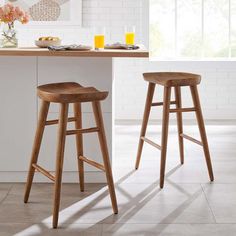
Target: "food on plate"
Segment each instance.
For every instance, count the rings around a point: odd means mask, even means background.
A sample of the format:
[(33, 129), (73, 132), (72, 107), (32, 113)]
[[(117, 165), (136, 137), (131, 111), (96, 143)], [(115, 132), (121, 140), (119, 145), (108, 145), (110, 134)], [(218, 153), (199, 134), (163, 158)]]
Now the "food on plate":
[(61, 39), (58, 37), (47, 36), (46, 38), (45, 36), (43, 37), (38, 38), (38, 40), (35, 40), (35, 45), (38, 47), (42, 48), (46, 48), (50, 46), (60, 46), (61, 44)]
[(42, 41), (60, 41), (60, 38), (58, 37), (46, 36), (48, 37), (41, 37), (37, 40)]

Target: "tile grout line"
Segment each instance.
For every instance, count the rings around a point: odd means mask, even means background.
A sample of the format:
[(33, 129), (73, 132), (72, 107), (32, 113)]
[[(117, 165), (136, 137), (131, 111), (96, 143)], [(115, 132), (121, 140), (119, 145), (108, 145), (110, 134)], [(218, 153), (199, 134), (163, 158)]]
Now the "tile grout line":
[(14, 185), (13, 183), (10, 188), (8, 190), (4, 198), (0, 201), (0, 205), (5, 201), (8, 196)]
[[(61, 226), (66, 225), (64, 226), (73, 225), (89, 225), (94, 224), (102, 226), (103, 225), (216, 225), (215, 223), (156, 223), (142, 223), (138, 222), (130, 223), (97, 223), (88, 223), (84, 222), (82, 223), (62, 223), (60, 224)], [(236, 225), (236, 223), (217, 223), (217, 225), (232, 225)], [(50, 226), (50, 222), (45, 222), (45, 224), (49, 224)], [(26, 224), (24, 223), (13, 223), (16, 224)], [(34, 224), (39, 223), (37, 222), (33, 222)], [(7, 223), (0, 223), (1, 224), (9, 224)]]
[(212, 214), (213, 218), (215, 222), (216, 225), (217, 223), (216, 218), (211, 207), (206, 195), (206, 194), (202, 185), (201, 183), (200, 185), (202, 190), (205, 198), (207, 202), (209, 208)]

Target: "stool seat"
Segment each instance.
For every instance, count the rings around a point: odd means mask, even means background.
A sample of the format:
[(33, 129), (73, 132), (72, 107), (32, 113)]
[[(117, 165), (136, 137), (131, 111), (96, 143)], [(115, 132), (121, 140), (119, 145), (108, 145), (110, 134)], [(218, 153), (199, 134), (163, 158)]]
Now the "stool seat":
[(39, 97), (45, 101), (59, 103), (70, 103), (83, 102), (98, 101), (103, 100), (108, 96), (108, 92), (102, 92), (93, 87), (84, 87), (77, 83), (73, 82), (66, 82), (62, 83), (55, 83), (38, 86), (37, 91)]
[(181, 86), (192, 86), (200, 84), (201, 80), (201, 76), (196, 74), (179, 72), (157, 72), (153, 73), (144, 73), (143, 75), (145, 80), (149, 82), (161, 85), (168, 87)]

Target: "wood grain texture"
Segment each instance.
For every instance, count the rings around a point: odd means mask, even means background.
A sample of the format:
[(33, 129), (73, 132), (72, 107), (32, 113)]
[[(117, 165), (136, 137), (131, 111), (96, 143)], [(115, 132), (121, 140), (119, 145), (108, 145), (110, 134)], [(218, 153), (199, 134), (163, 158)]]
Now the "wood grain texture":
[(60, 204), (61, 186), (64, 157), (65, 143), (66, 135), (66, 131), (68, 115), (68, 109), (69, 105), (66, 103), (62, 104), (60, 104), (60, 115), (58, 128), (57, 147), (57, 152), (56, 156), (57, 158), (56, 163), (55, 182), (54, 197), (53, 218), (53, 228), (57, 228), (58, 224), (58, 219)]
[(196, 85), (200, 83), (201, 81), (201, 76), (196, 74), (180, 72), (155, 72), (153, 73), (144, 73), (143, 75), (145, 80), (153, 83), (158, 84), (169, 87), (176, 86), (187, 86)]
[(81, 129), (70, 130), (67, 130), (66, 135), (70, 135), (83, 134), (87, 134), (97, 132), (99, 131), (99, 128), (95, 127), (91, 128)]
[[(48, 126), (53, 125), (55, 125), (59, 123), (59, 122), (58, 118), (57, 120), (50, 120), (46, 121), (46, 125)], [(72, 122), (76, 121), (76, 118), (74, 117), (70, 117), (70, 119), (69, 117), (67, 122)]]
[(108, 49), (102, 50), (80, 51), (49, 51), (48, 49), (33, 47), (29, 47), (25, 48), (1, 48), (0, 51), (0, 56), (35, 56), (56, 57), (135, 57), (147, 58), (149, 57), (149, 53), (148, 51), (144, 49), (134, 50), (112, 50)]
[(145, 137), (141, 137), (142, 140), (154, 147), (160, 150), (161, 150), (161, 146), (160, 145)]
[[(84, 190), (84, 164), (82, 160), (78, 158), (81, 156), (83, 156), (83, 138), (82, 133), (77, 133), (76, 136), (76, 141), (77, 159), (79, 175), (80, 189), (82, 193)], [(82, 104), (80, 103), (74, 103), (74, 116), (76, 117), (75, 128), (78, 129), (82, 129)]]
[(147, 95), (146, 100), (145, 108), (143, 116), (142, 126), (139, 141), (137, 155), (136, 160), (135, 169), (138, 169), (139, 167), (142, 153), (144, 141), (142, 138), (143, 137), (145, 137), (147, 128), (147, 126), (150, 114), (155, 88), (156, 85), (153, 83), (149, 83)]
[(191, 108), (184, 108), (170, 109), (170, 113), (179, 113), (190, 112), (194, 112), (197, 110), (193, 107)]
[[(138, 169), (142, 151), (144, 141), (161, 150), (160, 177), (160, 188), (164, 187), (165, 172), (166, 160), (167, 149), (168, 135), (169, 117), (170, 113), (176, 113), (177, 117), (178, 134), (179, 144), (180, 160), (181, 164), (184, 164), (184, 138), (197, 144), (203, 146), (206, 161), (211, 182), (214, 178), (210, 155), (206, 133), (200, 102), (197, 86), (201, 81), (201, 76), (196, 74), (187, 73), (179, 72), (154, 72), (152, 73), (144, 73), (144, 79), (149, 82), (149, 87), (146, 101), (146, 105), (143, 120), (136, 161), (136, 169)], [(151, 106), (163, 106), (162, 131), (162, 137), (161, 146), (153, 142), (145, 137), (147, 125), (149, 117)], [(195, 112), (197, 119), (201, 137), (201, 142), (187, 135), (183, 134), (183, 128), (182, 113), (184, 112)], [(194, 107), (188, 108), (182, 108), (181, 91), (181, 86), (186, 86), (190, 87)], [(153, 96), (156, 83), (157, 84), (164, 86), (164, 97), (163, 102), (158, 102), (152, 103)], [(175, 101), (171, 101), (171, 90), (174, 86), (175, 94)], [(170, 109), (170, 105), (174, 104), (176, 105), (176, 109)]]
[(34, 140), (33, 148), (32, 149), (31, 160), (28, 173), (28, 176), (25, 189), (24, 202), (27, 203), (28, 201), (29, 196), (33, 180), (35, 171), (35, 169), (33, 166), (33, 164), (37, 164), (38, 158), (42, 140), (45, 127), (48, 113), (50, 104), (48, 102), (44, 101), (42, 101), (42, 103), (39, 116), (37, 128)]
[(86, 102), (99, 100), (103, 100), (108, 96), (108, 92), (101, 92), (95, 88), (93, 87), (84, 87), (77, 83), (73, 82), (67, 82), (63, 83), (55, 83), (38, 86), (37, 91), (38, 95), (41, 99), (49, 102), (62, 103), (71, 103)]
[[(104, 100), (107, 96), (109, 92), (101, 92), (92, 87), (87, 88), (73, 82), (66, 83), (60, 83), (43, 85), (38, 87), (38, 94), (43, 100), (35, 139), (29, 171), (24, 201), (27, 203), (32, 183), (35, 170), (36, 170), (55, 182), (54, 187), (54, 196), (53, 219), (53, 228), (57, 228), (59, 214), (61, 189), (64, 155), (66, 135), (76, 135), (77, 158), (81, 191), (84, 191), (84, 162), (85, 162), (103, 171), (105, 171), (106, 175), (113, 209), (114, 213), (118, 213), (118, 209), (117, 204), (115, 190), (109, 156), (101, 108), (100, 104), (100, 100)], [(48, 172), (48, 171), (37, 164), (38, 156), (42, 139), (44, 129), (46, 125), (52, 125), (58, 123), (57, 152), (55, 177)], [(101, 150), (103, 158), (104, 166), (83, 156), (83, 139), (82, 135), (88, 133), (93, 133), (94, 131), (98, 134)], [(88, 128), (82, 129), (82, 102), (88, 102), (88, 101), (92, 102), (94, 115), (97, 127)], [(60, 116), (58, 120), (51, 120), (47, 121), (47, 117), (50, 101), (58, 102), (60, 105)], [(71, 103), (74, 105), (74, 117), (68, 118), (68, 110)], [(67, 123), (73, 121), (75, 122), (75, 130), (67, 130)]]
[(31, 165), (35, 168), (35, 170), (41, 173), (48, 178), (54, 182), (55, 180), (55, 175), (54, 177), (51, 173), (40, 166), (36, 164)]
[(105, 169), (108, 186), (109, 191), (113, 209), (113, 211), (116, 215), (118, 212), (118, 208), (117, 203), (115, 190), (113, 178), (112, 171), (110, 163), (108, 148), (106, 138), (104, 125), (102, 113), (101, 106), (99, 101), (96, 101), (92, 103), (95, 120), (96, 124), (99, 129), (98, 136), (102, 154), (103, 158), (104, 166)]
[[(154, 107), (158, 106), (162, 106), (165, 104), (162, 102), (156, 102), (152, 103), (153, 108)], [(176, 103), (176, 101), (171, 101), (170, 103), (171, 105), (175, 105)]]
[(104, 166), (99, 163), (87, 158), (83, 156), (80, 156), (79, 159), (80, 160), (87, 163), (88, 164), (94, 167), (103, 171), (104, 173), (105, 171), (105, 170)]
[(160, 170), (160, 188), (163, 188), (164, 186), (165, 171), (166, 163), (167, 146), (168, 138), (169, 120), (169, 114), (171, 95), (171, 88), (169, 87), (165, 87), (164, 90), (164, 100), (163, 111), (162, 126), (162, 130), (161, 147), (161, 151)]
[(203, 146), (201, 141), (198, 140), (188, 135), (181, 133), (180, 136), (181, 137), (186, 139), (201, 146)]
[[(179, 145), (180, 159), (181, 164), (184, 164), (184, 141), (182, 136), (181, 135), (183, 132), (183, 125), (182, 112), (177, 112), (176, 115), (177, 120), (178, 134)], [(177, 110), (182, 109), (182, 104), (181, 91), (181, 87), (175, 87), (175, 92), (176, 108)]]
[(202, 113), (201, 105), (200, 104), (200, 100), (198, 92), (197, 86), (191, 86), (190, 88), (194, 105), (196, 109), (196, 116), (200, 133), (202, 143), (204, 152), (209, 175), (211, 181), (214, 181), (214, 177), (211, 160), (210, 154), (207, 137), (205, 127), (204, 121)]

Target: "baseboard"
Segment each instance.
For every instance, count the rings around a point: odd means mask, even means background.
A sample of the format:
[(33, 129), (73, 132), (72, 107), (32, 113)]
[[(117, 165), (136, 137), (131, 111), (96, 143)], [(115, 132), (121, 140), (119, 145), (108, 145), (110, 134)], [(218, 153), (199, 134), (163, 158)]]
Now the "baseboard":
[[(26, 181), (27, 176), (27, 172), (23, 172), (3, 171), (5, 172), (0, 172), (0, 182), (3, 183), (25, 183)], [(105, 183), (106, 181), (105, 175), (103, 172), (97, 171), (85, 172), (85, 182), (88, 183)], [(63, 183), (78, 183), (79, 181), (78, 172), (63, 172)], [(47, 183), (52, 182), (49, 180), (41, 174), (39, 173), (35, 173), (34, 182), (41, 183)]]
[[(207, 119), (206, 121), (205, 119), (205, 124), (208, 125), (236, 125), (236, 119), (231, 120), (227, 120), (219, 119), (211, 120)], [(115, 125), (140, 125), (142, 124), (142, 120), (128, 119), (116, 119), (115, 121)], [(183, 121), (185, 125), (196, 125), (196, 120), (186, 119)], [(149, 121), (150, 126), (151, 125), (161, 125), (162, 120), (153, 120), (153, 119)], [(176, 124), (176, 120), (171, 119), (170, 121), (170, 125), (174, 125)]]

